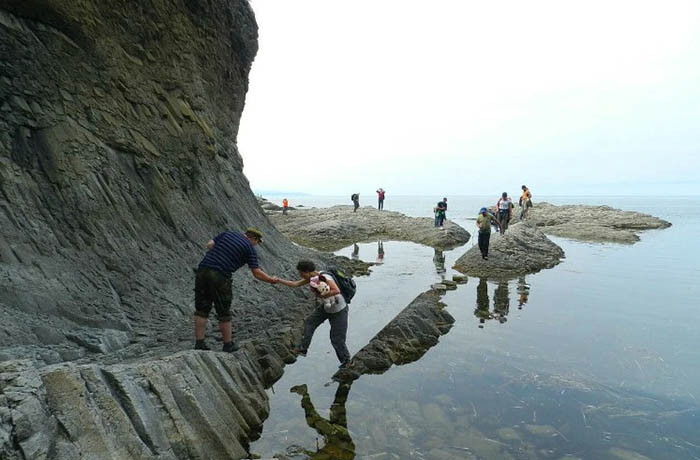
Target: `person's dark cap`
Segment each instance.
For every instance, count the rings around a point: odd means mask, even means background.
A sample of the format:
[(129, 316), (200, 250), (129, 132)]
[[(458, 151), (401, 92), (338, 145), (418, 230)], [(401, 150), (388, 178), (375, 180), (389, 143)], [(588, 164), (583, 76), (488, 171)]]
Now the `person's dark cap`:
[(480, 213), (485, 213), (487, 212), (487, 208), (483, 207), (480, 209)]
[(261, 231), (258, 229), (254, 227), (248, 227), (245, 232), (248, 236), (254, 237), (259, 241), (257, 242), (262, 242), (263, 235)]

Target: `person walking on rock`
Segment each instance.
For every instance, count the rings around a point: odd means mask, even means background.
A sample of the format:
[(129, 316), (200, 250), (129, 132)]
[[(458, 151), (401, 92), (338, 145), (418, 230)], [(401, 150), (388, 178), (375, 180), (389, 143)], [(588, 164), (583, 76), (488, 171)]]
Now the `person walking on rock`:
[(444, 228), (443, 226), (446, 219), (447, 203), (447, 199), (445, 196), (442, 201), (438, 202), (434, 209), (435, 213), (435, 226), (440, 228)]
[(498, 211), (498, 217), (500, 225), (500, 233), (504, 234), (508, 226), (512, 214), (512, 210), (514, 206), (511, 198), (508, 196), (506, 192), (503, 192), (501, 197), (498, 201), (496, 207)]
[(250, 227), (243, 233), (231, 231), (226, 231), (218, 235), (206, 243), (207, 253), (197, 268), (195, 280), (195, 305), (194, 322), (195, 350), (210, 350), (204, 341), (207, 320), (213, 304), (216, 312), (223, 341), (223, 352), (234, 352), (238, 348), (232, 341), (231, 313), (232, 291), (232, 274), (246, 263), (255, 278), (272, 284), (276, 283), (276, 278), (269, 277), (259, 266), (257, 255), (254, 246), (262, 242), (262, 233), (256, 228)]
[(359, 202), (359, 193), (353, 193), (351, 196), (351, 201), (353, 202), (354, 208), (354, 212), (356, 212), (360, 205)]
[(287, 214), (288, 209), (289, 205), (287, 198), (284, 198), (282, 202), (283, 206), (283, 214)]
[[(325, 272), (317, 271), (313, 261), (303, 260), (296, 265), (301, 279), (296, 281), (278, 279), (279, 283), (289, 287), (298, 287), (310, 285), (315, 297), (316, 308), (307, 318), (305, 322), (302, 341), (299, 347), (295, 349), (296, 353), (305, 357), (315, 331), (322, 323), (328, 320), (330, 324), (330, 340), (340, 364), (340, 368), (350, 368), (350, 354), (346, 345), (346, 339), (348, 324), (348, 307), (332, 274)], [(319, 282), (325, 282), (331, 290), (322, 294), (316, 287)], [(326, 304), (325, 300), (333, 297), (332, 302)]]
[(521, 221), (525, 218), (530, 207), (532, 207), (532, 200), (531, 202), (532, 195), (527, 186), (522, 184), (521, 189), (523, 191), (519, 200), (519, 204), (521, 208), (520, 219)]
[(383, 210), (383, 206), (386, 192), (381, 187), (377, 190), (378, 198), (378, 210)]
[(478, 245), (483, 259), (488, 261), (488, 253), (491, 230), (491, 226), (494, 222), (500, 226), (497, 221), (488, 211), (486, 207), (482, 207), (476, 221), (476, 225), (478, 229)]

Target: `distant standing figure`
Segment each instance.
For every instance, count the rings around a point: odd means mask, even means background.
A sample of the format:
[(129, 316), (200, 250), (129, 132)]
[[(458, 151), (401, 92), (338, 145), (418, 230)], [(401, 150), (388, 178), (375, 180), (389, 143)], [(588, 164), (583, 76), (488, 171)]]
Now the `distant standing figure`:
[(521, 206), (520, 220), (523, 220), (527, 215), (529, 208), (532, 207), (532, 200), (531, 202), (532, 195), (527, 186), (522, 184), (521, 189), (523, 191), (519, 201), (520, 208)]
[(210, 350), (204, 341), (207, 320), (213, 304), (216, 311), (220, 329), (223, 339), (223, 352), (234, 352), (237, 348), (232, 341), (231, 314), (232, 290), (232, 273), (247, 263), (255, 278), (273, 284), (277, 283), (277, 278), (270, 277), (259, 267), (257, 255), (254, 246), (262, 241), (262, 234), (257, 228), (249, 227), (245, 233), (226, 231), (218, 235), (206, 243), (207, 253), (199, 265), (196, 273), (195, 284), (195, 309), (194, 318), (195, 350)]
[(435, 213), (435, 227), (443, 228), (444, 223), (446, 219), (447, 203), (447, 199), (445, 196), (442, 201), (438, 202), (434, 209)]
[(359, 260), (359, 247), (357, 243), (354, 243), (353, 246), (353, 250), (351, 255), (351, 259), (354, 260)]
[(288, 198), (284, 198), (282, 202), (283, 204), (283, 214), (287, 214), (289, 203), (287, 199)]
[(385, 193), (387, 193), (381, 187), (377, 190), (378, 198), (378, 208), (379, 210), (383, 210), (383, 205), (385, 197)]
[(354, 208), (354, 212), (356, 212), (360, 205), (359, 204), (359, 193), (353, 193), (351, 196), (351, 201), (353, 202)]
[(508, 226), (512, 213), (512, 209), (514, 206), (511, 198), (507, 194), (506, 192), (503, 192), (501, 197), (498, 201), (496, 206), (498, 210), (498, 217), (500, 225), (500, 233), (504, 234)]
[[(327, 319), (330, 323), (330, 340), (342, 368), (350, 367), (350, 354), (346, 345), (346, 337), (348, 325), (348, 311), (347, 304), (340, 291), (331, 273), (317, 271), (313, 261), (303, 260), (297, 264), (297, 269), (301, 277), (299, 281), (291, 281), (283, 279), (278, 279), (279, 283), (289, 287), (299, 287), (310, 284), (313, 278), (314, 283), (322, 281), (327, 284), (330, 290), (322, 294), (312, 285), (312, 290), (316, 298), (316, 308), (305, 321), (302, 343), (295, 349), (295, 353), (305, 356), (315, 331)], [(327, 304), (325, 298), (334, 297), (329, 309), (324, 308)]]
[(488, 253), (491, 230), (491, 226), (494, 221), (498, 224), (497, 220), (489, 213), (486, 207), (482, 207), (476, 221), (476, 225), (478, 229), (478, 245), (483, 259), (488, 261)]

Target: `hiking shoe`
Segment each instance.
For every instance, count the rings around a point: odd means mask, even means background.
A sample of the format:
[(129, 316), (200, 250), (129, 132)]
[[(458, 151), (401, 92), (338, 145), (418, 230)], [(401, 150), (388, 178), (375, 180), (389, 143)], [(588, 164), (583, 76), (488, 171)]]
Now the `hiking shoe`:
[(292, 351), (295, 355), (300, 355), (298, 356), (306, 357), (307, 355), (307, 350), (304, 350), (299, 347), (295, 347)]
[(238, 346), (234, 343), (232, 342), (228, 342), (230, 343), (224, 343), (222, 350), (224, 352), (230, 353), (234, 352), (238, 350)]
[(196, 341), (194, 349), (197, 350), (206, 350), (206, 351), (210, 350), (210, 349), (203, 340), (201, 341)]

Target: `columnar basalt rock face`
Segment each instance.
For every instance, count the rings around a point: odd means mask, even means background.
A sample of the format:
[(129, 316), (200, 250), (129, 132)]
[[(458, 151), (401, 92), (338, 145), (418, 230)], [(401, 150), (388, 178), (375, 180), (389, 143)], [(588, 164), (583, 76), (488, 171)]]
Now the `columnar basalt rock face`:
[(69, 359), (86, 351), (109, 352), (127, 345), (139, 326), (181, 315), (183, 299), (191, 298), (191, 267), (199, 259), (203, 242), (220, 230), (256, 224), (272, 235), (262, 256), (264, 266), (270, 267), (272, 257), (265, 256), (282, 248), (279, 238), (260, 211), (245, 179), (235, 141), (247, 86), (247, 75), (257, 48), (257, 26), (247, 1), (64, 2), (57, 0), (0, 2), (0, 253), (0, 329), (0, 346), (55, 344), (58, 356), (47, 356), (52, 360)]
[[(248, 73), (257, 50), (257, 25), (247, 0), (170, 0), (128, 1), (0, 0), (0, 362), (0, 458), (241, 458), (247, 438), (253, 437), (266, 413), (267, 400), (261, 389), (279, 377), (283, 362), (294, 360), (288, 350), (297, 342), (302, 319), (309, 308), (308, 293), (278, 288), (255, 281), (245, 267), (234, 275), (234, 338), (247, 346), (244, 354), (233, 356), (182, 351), (191, 347), (193, 268), (204, 254), (204, 242), (222, 230), (258, 226), (266, 236), (257, 253), (267, 273), (292, 276), (297, 259), (305, 256), (321, 262), (327, 257), (292, 245), (269, 222), (252, 195), (235, 142), (248, 84)], [(232, 388), (229, 381), (251, 383), (241, 391)], [(223, 416), (232, 405), (242, 417)]]

